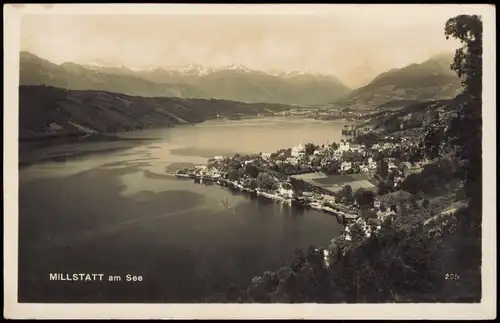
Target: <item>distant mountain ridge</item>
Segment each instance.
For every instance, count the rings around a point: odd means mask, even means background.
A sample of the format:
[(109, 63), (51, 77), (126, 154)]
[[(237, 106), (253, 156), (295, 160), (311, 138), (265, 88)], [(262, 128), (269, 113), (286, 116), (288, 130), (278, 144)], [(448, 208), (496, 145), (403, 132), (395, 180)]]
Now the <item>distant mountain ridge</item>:
[(197, 97), (207, 95), (192, 85), (175, 83), (169, 84), (154, 83), (134, 75), (116, 74), (96, 71), (74, 63), (64, 63), (60, 65), (54, 64), (48, 61), (26, 52), (22, 52), (20, 59), (20, 85), (44, 85), (53, 86), (66, 89), (83, 90), (98, 90), (122, 93), (137, 96), (166, 96)]
[(338, 108), (373, 109), (386, 103), (392, 101), (397, 101), (412, 100), (421, 102), (432, 100), (444, 100), (453, 98), (461, 91), (461, 81), (450, 66), (453, 60), (453, 54), (449, 53), (442, 53), (432, 57), (420, 64), (411, 64), (405, 67), (392, 69), (375, 77), (371, 82), (366, 85), (351, 92), (344, 97), (332, 102), (332, 105)]
[(263, 102), (305, 106), (321, 104), (330, 102), (349, 93), (350, 89), (335, 77), (316, 75), (308, 73), (292, 73), (280, 76), (252, 70), (237, 64), (220, 69), (207, 69), (196, 65), (175, 69), (154, 68), (139, 70), (133, 70), (127, 67), (102, 64), (86, 64), (82, 65), (69, 62), (58, 65), (25, 51), (20, 53), (20, 85), (45, 85), (77, 90), (97, 90), (123, 93), (128, 95), (150, 97), (212, 98), (238, 101), (252, 103)]
[(313, 74), (306, 71), (284, 72), (263, 72), (250, 69), (240, 64), (235, 64), (217, 69), (211, 69), (195, 64), (174, 68), (155, 68), (131, 69), (120, 64), (92, 63), (82, 65), (73, 63), (55, 64), (27, 52), (20, 52), (20, 85), (46, 85), (75, 90), (98, 90), (147, 97), (167, 97), (219, 99), (252, 103), (265, 102), (310, 107), (327, 107), (335, 109), (374, 109), (389, 102), (440, 100), (453, 98), (461, 89), (460, 80), (450, 68), (454, 53), (440, 53), (421, 63), (393, 69), (380, 74), (367, 84), (355, 90), (351, 90), (334, 76)]

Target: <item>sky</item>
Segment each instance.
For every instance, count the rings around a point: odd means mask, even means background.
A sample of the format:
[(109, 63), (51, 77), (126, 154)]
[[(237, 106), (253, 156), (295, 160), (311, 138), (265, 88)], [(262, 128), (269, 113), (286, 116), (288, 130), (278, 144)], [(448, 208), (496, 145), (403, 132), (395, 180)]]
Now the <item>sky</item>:
[(21, 50), (25, 50), (58, 64), (69, 61), (79, 63), (121, 64), (130, 68), (163, 67), (172, 67), (196, 64), (211, 68), (218, 68), (233, 64), (241, 64), (251, 69), (266, 71), (303, 71), (335, 75), (349, 87), (357, 87), (365, 84), (378, 74), (391, 69), (422, 62), (436, 54), (453, 51), (461, 45), (455, 40), (445, 40), (444, 29), (447, 19), (466, 11), (452, 7), (428, 5), (416, 6), (338, 6), (332, 5), (326, 10), (296, 10), (291, 15), (281, 8), (264, 11), (242, 9), (233, 15), (222, 11), (212, 11), (209, 15), (200, 10), (180, 14), (161, 12), (144, 14), (112, 15), (107, 12), (98, 14), (32, 14), (24, 16), (21, 21)]

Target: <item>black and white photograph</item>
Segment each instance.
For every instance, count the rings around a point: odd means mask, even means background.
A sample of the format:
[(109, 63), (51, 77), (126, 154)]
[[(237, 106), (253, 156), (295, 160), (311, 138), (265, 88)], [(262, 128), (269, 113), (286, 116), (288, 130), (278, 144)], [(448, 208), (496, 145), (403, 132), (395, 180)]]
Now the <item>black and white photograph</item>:
[[(175, 4), (4, 4), (4, 318), (45, 318), (52, 311), (55, 318), (91, 317), (96, 318), (175, 318), (410, 318), (496, 318), (496, 53), (495, 14), (494, 5)], [(131, 314), (136, 305), (141, 314)]]

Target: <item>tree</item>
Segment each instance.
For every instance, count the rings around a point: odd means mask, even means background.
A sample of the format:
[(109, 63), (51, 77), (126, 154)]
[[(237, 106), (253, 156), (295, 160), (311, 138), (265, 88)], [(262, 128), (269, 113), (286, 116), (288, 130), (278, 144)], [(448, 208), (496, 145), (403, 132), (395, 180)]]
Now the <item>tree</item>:
[(376, 172), (380, 177), (384, 179), (387, 178), (388, 174), (389, 174), (388, 169), (388, 163), (382, 158), (378, 163)]
[(379, 195), (383, 195), (388, 193), (391, 192), (394, 186), (394, 185), (391, 181), (387, 180), (381, 180), (383, 181), (379, 181), (377, 187), (378, 185), (378, 193)]
[(242, 166), (240, 159), (239, 161), (239, 158), (238, 158), (231, 160), (230, 164), (229, 165), (229, 166), (231, 169), (235, 169), (237, 170), (243, 167)]
[(409, 204), (413, 209), (417, 209), (418, 207), (418, 197), (416, 195), (412, 194), (409, 198), (408, 200)]
[(322, 168), (323, 172), (324, 172), (331, 175), (333, 174), (337, 174), (340, 170), (340, 162), (337, 160), (332, 160)]
[(277, 186), (277, 182), (273, 176), (266, 172), (259, 173), (257, 177), (258, 186), (263, 189), (270, 190), (275, 190)]
[(255, 189), (259, 187), (259, 183), (258, 183), (257, 179), (251, 179), (249, 183), (249, 185), (251, 189)]
[(257, 177), (259, 174), (259, 170), (257, 166), (250, 164), (249, 164), (245, 166), (245, 174), (251, 177), (252, 178), (257, 178)]
[(228, 174), (228, 179), (231, 181), (236, 181), (240, 180), (240, 174), (238, 170), (235, 169), (231, 170)]
[(343, 158), (346, 161), (355, 162), (359, 162), (364, 161), (364, 157), (361, 153), (354, 151), (353, 152), (349, 151), (344, 153)]
[(317, 157), (316, 157), (311, 161), (311, 165), (316, 167), (321, 166), (321, 159)]
[(429, 208), (430, 204), (430, 201), (428, 199), (424, 199), (422, 203), (422, 207), (425, 209)]
[(307, 143), (305, 146), (305, 155), (307, 156), (312, 155), (317, 148), (317, 146), (315, 144), (311, 143)]
[(373, 219), (377, 218), (377, 216), (376, 212), (371, 210), (372, 209), (366, 209), (362, 210), (362, 215), (364, 219)]
[(354, 196), (355, 199), (358, 204), (361, 208), (371, 208), (373, 207), (374, 199), (374, 195), (372, 191), (363, 189), (364, 188), (359, 188), (356, 192)]
[(357, 241), (364, 238), (365, 235), (364, 231), (359, 223), (354, 223), (351, 227), (351, 236), (353, 241)]
[(458, 156), (463, 163), (459, 173), (465, 181), (466, 194), (480, 215), (482, 207), (482, 187), (481, 183), (482, 165), (482, 81), (483, 24), (480, 17), (476, 15), (460, 15), (446, 21), (445, 34), (446, 38), (452, 37), (460, 40), (463, 46), (455, 51), (454, 63), (450, 66), (462, 79), (463, 91), (457, 98), (459, 103), (457, 112), (452, 118), (447, 134), (451, 139), (451, 145), (457, 148)]
[(340, 197), (341, 196), (343, 201), (347, 204), (351, 204), (354, 200), (352, 188), (350, 185), (345, 185), (342, 189), (340, 193)]
[(423, 130), (424, 134), (423, 138), (422, 147), (424, 153), (428, 158), (433, 159), (439, 158), (444, 152), (446, 148), (446, 122), (439, 112), (435, 111), (429, 118), (424, 125)]
[(410, 150), (410, 151), (408, 154), (408, 161), (413, 165), (414, 165), (421, 160), (422, 160), (423, 157), (422, 152), (419, 148), (415, 148), (413, 146)]

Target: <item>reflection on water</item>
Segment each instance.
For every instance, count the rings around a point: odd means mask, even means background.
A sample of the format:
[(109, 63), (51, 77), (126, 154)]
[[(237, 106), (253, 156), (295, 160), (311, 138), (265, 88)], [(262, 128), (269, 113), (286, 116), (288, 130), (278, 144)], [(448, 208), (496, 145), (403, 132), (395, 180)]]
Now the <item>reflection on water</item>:
[[(253, 120), (232, 122), (220, 121), (185, 127), (144, 131), (144, 137), (158, 138), (155, 142), (111, 154), (94, 155), (65, 162), (37, 164), (20, 171), (19, 208), (20, 246), (20, 299), (27, 301), (59, 301), (198, 302), (216, 292), (224, 290), (229, 282), (243, 283), (267, 269), (276, 268), (286, 263), (296, 249), (306, 249), (310, 244), (325, 245), (342, 230), (334, 217), (313, 210), (304, 211), (258, 197), (252, 198), (244, 193), (230, 191), (217, 185), (196, 184), (192, 181), (177, 179), (166, 172), (187, 163), (205, 163), (207, 151), (220, 149), (234, 153), (246, 150), (254, 152), (269, 151), (311, 141), (321, 142), (338, 140), (343, 125), (324, 122), (289, 122), (272, 120), (265, 122)], [(144, 275), (147, 279), (140, 285), (127, 286), (121, 285), (79, 285), (75, 283), (55, 283), (47, 280), (48, 272), (82, 272), (86, 271), (124, 274), (128, 272)], [(227, 199), (233, 210), (229, 210), (220, 202)]]

